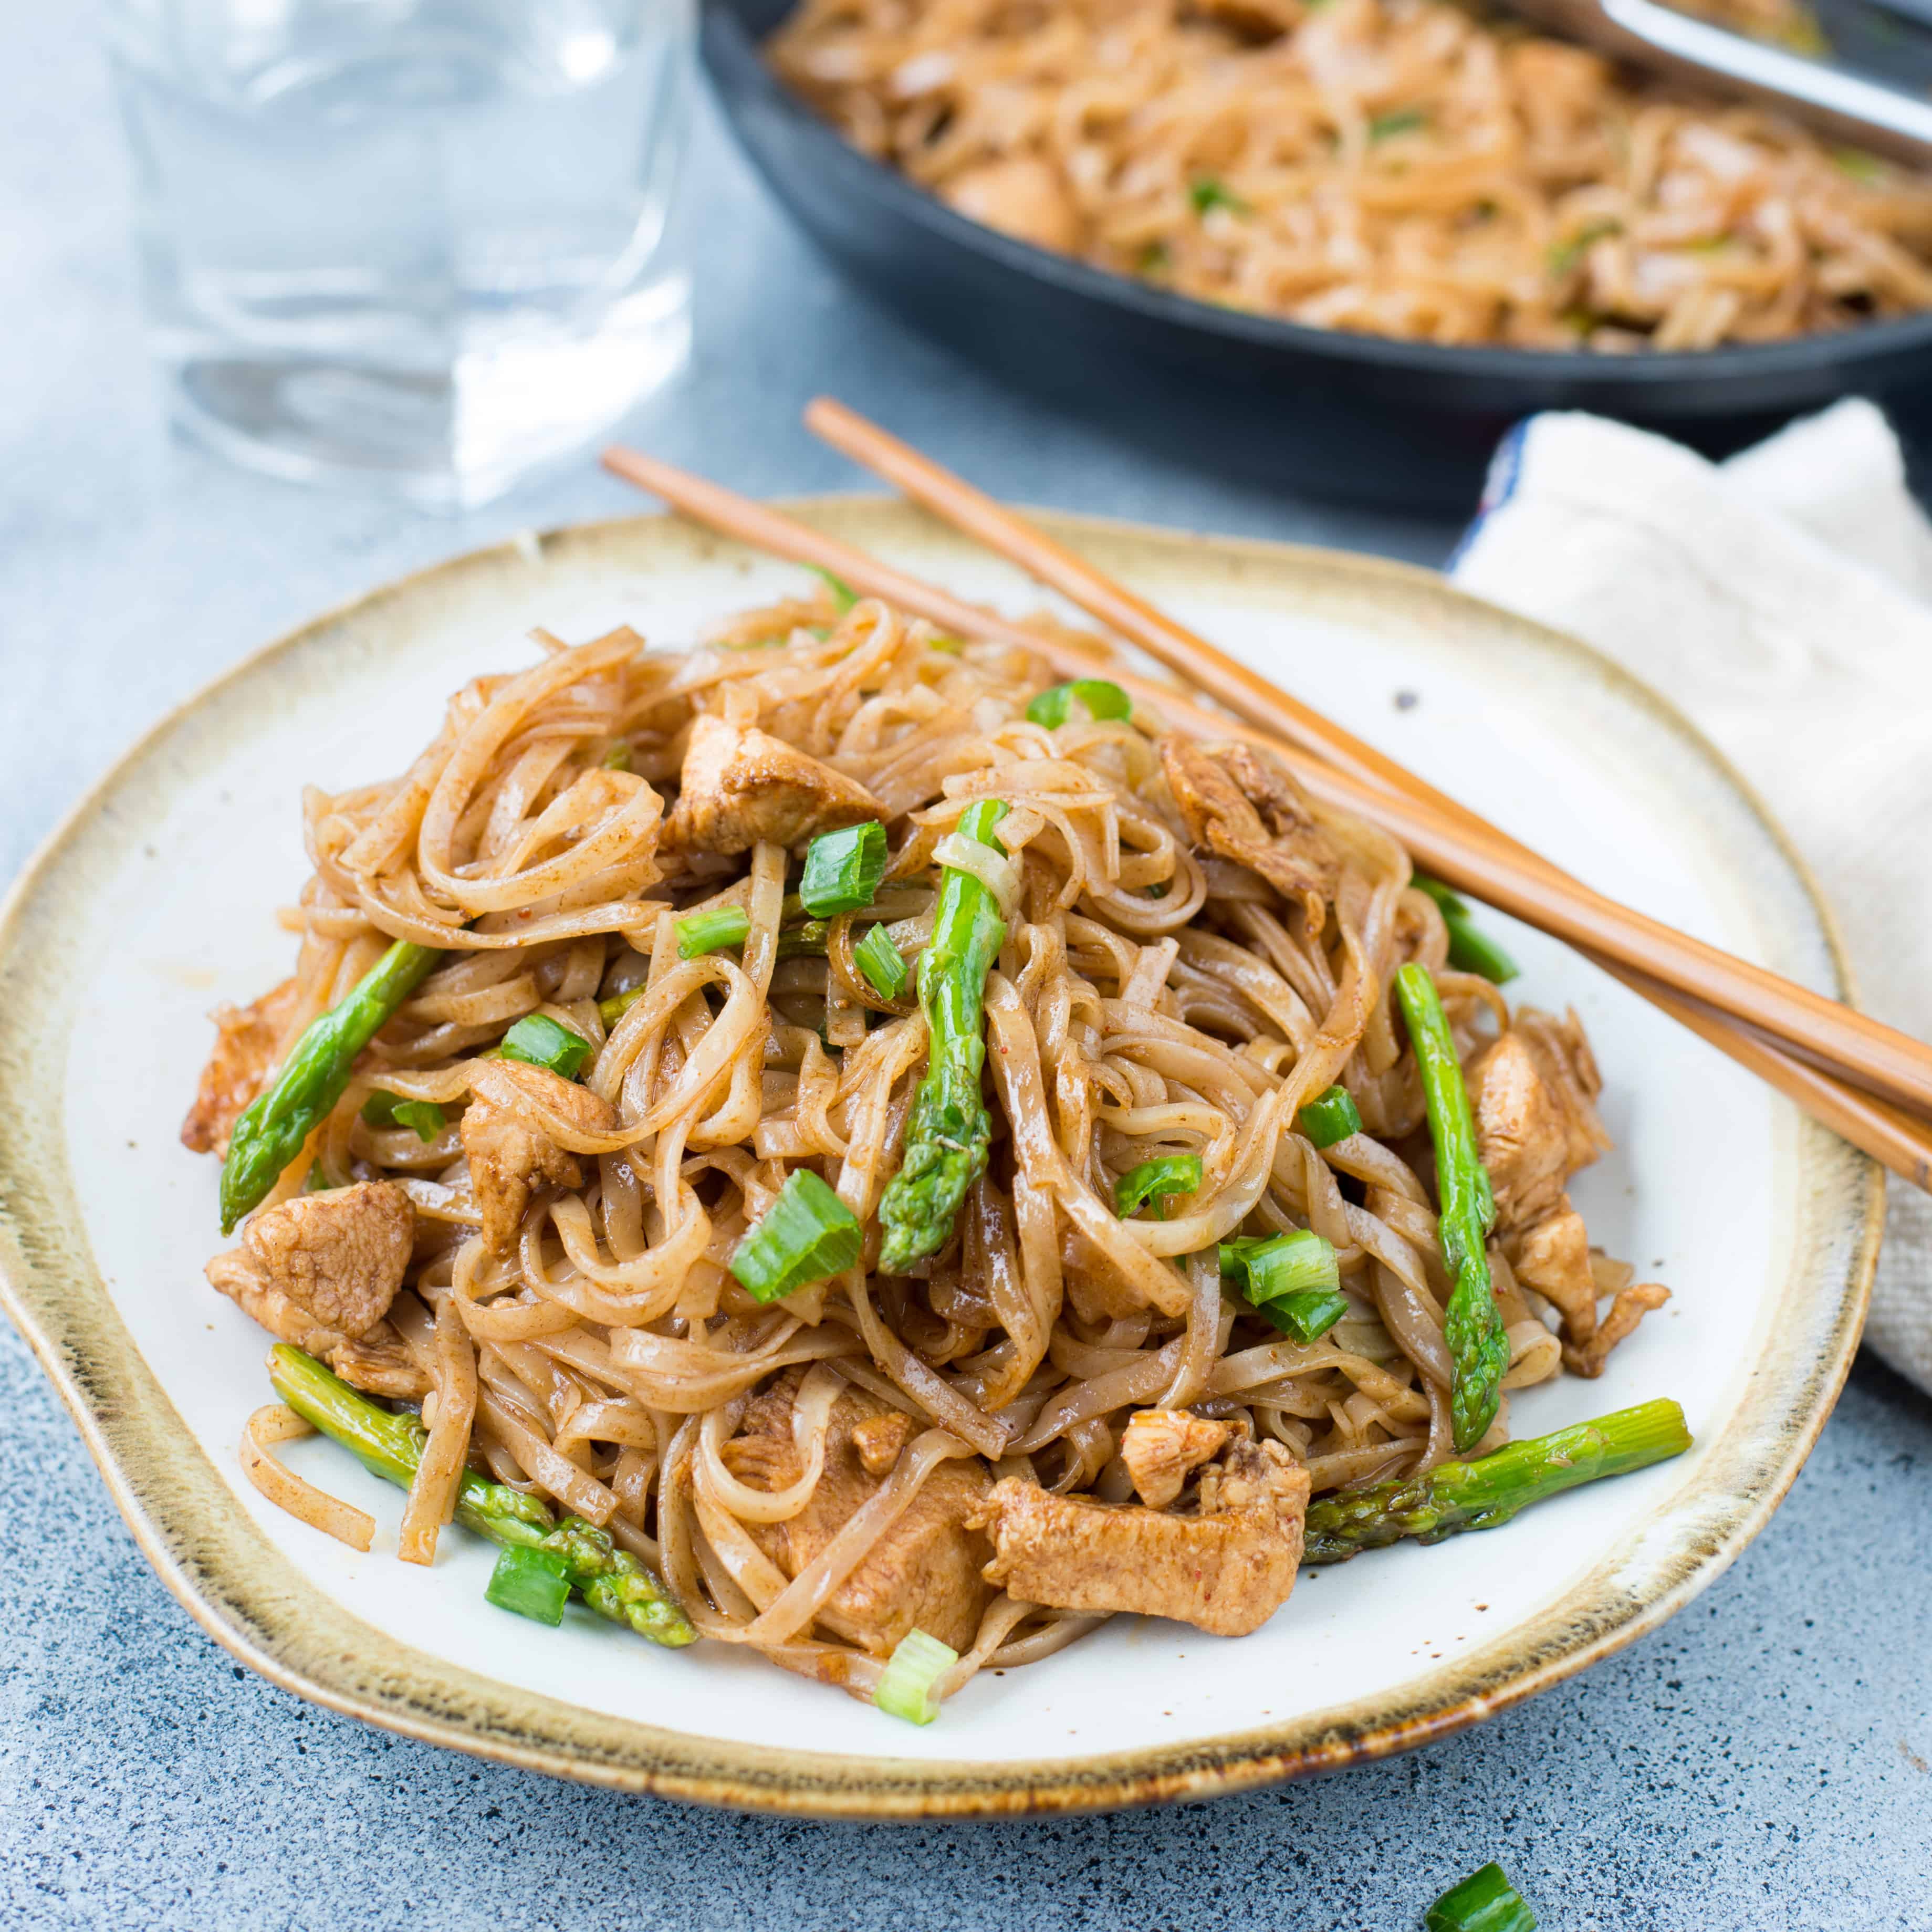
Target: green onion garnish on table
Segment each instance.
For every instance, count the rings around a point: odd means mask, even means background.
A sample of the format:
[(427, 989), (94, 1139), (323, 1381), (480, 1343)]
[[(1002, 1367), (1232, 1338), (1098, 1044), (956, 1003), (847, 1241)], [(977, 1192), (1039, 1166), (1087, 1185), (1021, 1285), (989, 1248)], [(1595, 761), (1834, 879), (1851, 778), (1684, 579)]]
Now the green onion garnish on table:
[(1411, 884), (1434, 901), (1442, 914), (1449, 937), (1448, 964), (1456, 970), (1473, 973), (1500, 985), (1518, 976), (1520, 969), (1507, 951), (1474, 925), (1468, 904), (1444, 884), (1423, 874), (1414, 874)]
[(1494, 1421), (1510, 1350), (1493, 1294), (1485, 1241), (1496, 1216), (1490, 1181), (1478, 1153), (1470, 1101), (1448, 1021), (1430, 974), (1419, 962), (1409, 962), (1396, 975), (1396, 993), (1417, 1058), (1436, 1164), (1439, 1239), (1444, 1267), (1454, 1284), (1444, 1314), (1444, 1334), (1451, 1359), (1451, 1435), (1459, 1454), (1473, 1449)]
[(1325, 1238), (1310, 1230), (1295, 1230), (1264, 1237), (1238, 1237), (1220, 1244), (1219, 1258), (1222, 1278), (1233, 1281), (1250, 1304), (1280, 1330), (1304, 1347), (1320, 1339), (1347, 1311), (1348, 1304), (1340, 1292), (1336, 1252)]
[(500, 1049), (503, 1058), (538, 1066), (569, 1080), (575, 1080), (593, 1052), (590, 1041), (547, 1014), (532, 1012), (515, 1023), (505, 1035)]
[(885, 828), (876, 821), (868, 821), (821, 834), (810, 842), (798, 893), (803, 910), (821, 920), (860, 910), (872, 904), (890, 857)]
[(958, 1660), (958, 1652), (916, 1627), (897, 1644), (874, 1690), (874, 1701), (877, 1708), (921, 1726), (932, 1723), (938, 1714), (939, 1706), (930, 1696), (933, 1685)]
[(514, 1545), (501, 1550), (485, 1590), (486, 1600), (496, 1606), (554, 1627), (560, 1624), (572, 1587), (563, 1558), (550, 1551)]
[(368, 1096), (360, 1112), (364, 1123), (376, 1129), (400, 1126), (413, 1130), (424, 1144), (434, 1141), (446, 1126), (446, 1114), (440, 1103), (432, 1101), (409, 1100), (379, 1088)]
[(1532, 1912), (1498, 1864), (1492, 1861), (1458, 1883), (1430, 1906), (1424, 1919), (1426, 1932), (1534, 1932), (1538, 1922)]
[(674, 921), (674, 929), (679, 957), (687, 961), (713, 952), (742, 946), (749, 934), (749, 915), (742, 907), (727, 906), (688, 914)]
[(1129, 719), (1132, 714), (1132, 701), (1125, 691), (1109, 680), (1083, 679), (1063, 682), (1039, 694), (1028, 703), (1024, 715), (1029, 721), (1048, 728), (1056, 728), (1066, 722), (1076, 701), (1083, 706), (1090, 718), (1097, 722)]
[(909, 973), (903, 957), (883, 925), (872, 925), (854, 948), (854, 958), (869, 983), (882, 999), (896, 1000), (904, 985)]
[(772, 1204), (742, 1239), (730, 1262), (730, 1271), (756, 1301), (768, 1304), (851, 1267), (858, 1261), (863, 1238), (860, 1224), (848, 1208), (816, 1172), (802, 1167), (792, 1172)]
[(1363, 1123), (1355, 1102), (1346, 1088), (1334, 1084), (1299, 1109), (1295, 1122), (1295, 1130), (1318, 1150), (1323, 1150), (1363, 1131)]
[(1170, 1198), (1191, 1195), (1198, 1191), (1202, 1181), (1202, 1162), (1198, 1154), (1162, 1156), (1143, 1162), (1118, 1178), (1114, 1188), (1116, 1216), (1124, 1220), (1151, 1201), (1156, 1219), (1166, 1219), (1165, 1202)]

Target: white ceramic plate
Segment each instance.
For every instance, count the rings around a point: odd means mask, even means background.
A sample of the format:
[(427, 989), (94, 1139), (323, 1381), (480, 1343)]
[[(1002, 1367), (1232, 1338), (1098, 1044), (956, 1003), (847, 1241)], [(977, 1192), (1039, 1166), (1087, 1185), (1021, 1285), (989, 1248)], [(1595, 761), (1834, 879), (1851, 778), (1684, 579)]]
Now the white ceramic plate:
[[(176, 1142), (218, 1000), (246, 1000), (286, 973), (293, 943), (273, 918), (305, 877), (297, 807), (304, 782), (334, 789), (399, 770), (434, 729), (445, 694), (475, 674), (530, 662), (533, 624), (576, 640), (626, 620), (657, 643), (682, 642), (718, 614), (796, 586), (800, 573), (662, 518), (564, 532), (461, 559), (383, 591), (272, 646), (162, 724), (85, 802), (20, 884), (0, 934), (0, 1106), (12, 1125), (0, 1157), (10, 1307), (73, 1406), (122, 1504), (164, 1577), (222, 1642), (301, 1693), (421, 1736), (549, 1769), (718, 1802), (878, 1816), (1090, 1806), (1232, 1788), (1401, 1748), (1472, 1720), (1604, 1654), (1681, 1606), (1762, 1526), (1822, 1423), (1853, 1349), (1876, 1242), (1878, 1171), (1732, 1066), (1556, 944), (1497, 915), (1487, 920), (1526, 968), (1513, 996), (1583, 1015), (1606, 1074), (1605, 1118), (1618, 1144), (1574, 1190), (1594, 1238), (1675, 1290), (1593, 1385), (1569, 1378), (1516, 1397), (1511, 1427), (1525, 1435), (1658, 1394), (1683, 1403), (1698, 1446), (1676, 1462), (1570, 1495), (1498, 1532), (1378, 1553), (1304, 1580), (1268, 1628), (1238, 1642), (1126, 1618), (1040, 1666), (978, 1680), (922, 1730), (718, 1646), (665, 1654), (586, 1617), (550, 1634), (484, 1604), (490, 1551), (454, 1534), (430, 1572), (393, 1560), (400, 1496), (318, 1439), (290, 1460), (378, 1518), (376, 1550), (358, 1556), (272, 1508), (242, 1478), (235, 1450), (244, 1417), (266, 1397), (263, 1335), (201, 1279), (217, 1240), (214, 1165)], [(1354, 557), (1052, 518), (1048, 525), (1188, 622), (1602, 889), (1812, 986), (1843, 991), (1828, 928), (1792, 860), (1738, 782), (1678, 718), (1580, 646), (1459, 596), (1426, 574)], [(812, 506), (818, 521), (960, 592), (1022, 611), (1039, 600), (1004, 568), (898, 506), (847, 500)]]

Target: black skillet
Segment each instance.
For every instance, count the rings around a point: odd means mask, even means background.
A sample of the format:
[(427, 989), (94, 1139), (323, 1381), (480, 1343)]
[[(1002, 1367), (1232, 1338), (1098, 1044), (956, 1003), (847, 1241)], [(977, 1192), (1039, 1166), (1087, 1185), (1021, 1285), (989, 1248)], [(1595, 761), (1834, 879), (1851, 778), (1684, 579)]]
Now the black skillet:
[(703, 58), (740, 142), (781, 202), (832, 256), (886, 304), (1014, 384), (1130, 437), (1208, 466), (1319, 496), (1468, 507), (1502, 430), (1537, 410), (1586, 409), (1656, 428), (1716, 455), (1744, 446), (1795, 414), (1856, 393), (1881, 400), (1914, 443), (1932, 448), (1932, 314), (1766, 345), (1629, 356), (1434, 345), (1316, 328), (1222, 309), (1161, 291), (1010, 238), (959, 215), (892, 170), (859, 154), (771, 74), (758, 44), (788, 13), (792, 0), (704, 0)]

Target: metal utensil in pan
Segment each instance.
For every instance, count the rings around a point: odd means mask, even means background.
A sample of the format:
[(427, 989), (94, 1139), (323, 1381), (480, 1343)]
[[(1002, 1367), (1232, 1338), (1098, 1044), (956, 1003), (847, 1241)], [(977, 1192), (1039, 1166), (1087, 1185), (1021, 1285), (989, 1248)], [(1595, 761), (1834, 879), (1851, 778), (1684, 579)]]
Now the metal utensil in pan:
[(1839, 140), (1918, 166), (1932, 166), (1932, 104), (1836, 66), (1738, 34), (1648, 0), (1509, 0), (1512, 10), (1543, 27), (1630, 62), (1727, 93), (1741, 94), (1780, 110)]

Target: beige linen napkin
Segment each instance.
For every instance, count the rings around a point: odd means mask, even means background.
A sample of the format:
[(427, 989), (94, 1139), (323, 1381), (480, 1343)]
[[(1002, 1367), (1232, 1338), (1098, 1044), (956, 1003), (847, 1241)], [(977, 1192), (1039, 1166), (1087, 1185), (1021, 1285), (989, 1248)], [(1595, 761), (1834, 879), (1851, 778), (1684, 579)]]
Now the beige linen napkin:
[[(1800, 423), (1720, 466), (1656, 436), (1582, 414), (1548, 413), (1520, 424), (1499, 450), (1482, 512), (1450, 567), (1464, 588), (1585, 639), (1676, 702), (1745, 772), (1814, 868), (1842, 924), (1863, 1006), (1920, 1038), (1932, 1038), (1932, 529), (1906, 490), (1900, 448), (1882, 414), (1856, 400)], [(1894, 1181), (1866, 1340), (1893, 1366), (1932, 1391), (1932, 1198)]]

